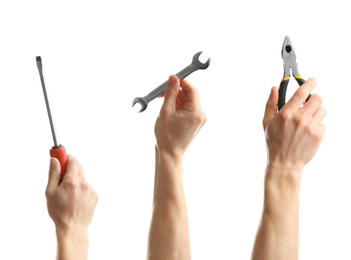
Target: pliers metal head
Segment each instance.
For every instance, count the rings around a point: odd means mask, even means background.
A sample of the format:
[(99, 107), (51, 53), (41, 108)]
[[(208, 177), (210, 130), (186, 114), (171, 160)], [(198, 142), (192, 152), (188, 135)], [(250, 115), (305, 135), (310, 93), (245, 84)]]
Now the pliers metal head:
[[(305, 81), (300, 74), (298, 68), (296, 61), (296, 55), (290, 39), (288, 35), (284, 39), (283, 45), (281, 53), (283, 59), (284, 65), (284, 75), (279, 88), (279, 93), (278, 110), (280, 110), (285, 104), (285, 100), (287, 88), (290, 77), (290, 68), (291, 70), (293, 75), (296, 80), (300, 86), (305, 82)], [(305, 101), (307, 102), (309, 98), (310, 97)]]
[(300, 75), (298, 71), (296, 60), (296, 55), (290, 39), (287, 35), (284, 39), (283, 45), (281, 53), (283, 59), (284, 65), (284, 78), (290, 76), (290, 69), (291, 69), (294, 76)]

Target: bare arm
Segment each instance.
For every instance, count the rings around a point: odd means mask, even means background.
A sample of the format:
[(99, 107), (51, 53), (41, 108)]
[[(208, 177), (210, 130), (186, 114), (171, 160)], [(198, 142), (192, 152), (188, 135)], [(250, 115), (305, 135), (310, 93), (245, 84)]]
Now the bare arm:
[(165, 94), (165, 99), (155, 126), (155, 133), (157, 141), (156, 150), (155, 180), (152, 218), (150, 228), (148, 246), (148, 259), (151, 260), (165, 259), (170, 260), (176, 259), (185, 260), (191, 259), (190, 243), (187, 210), (183, 185), (183, 178), (182, 159), (186, 149), (206, 121), (206, 116), (201, 110), (197, 90), (186, 81), (182, 81), (182, 89), (180, 90), (179, 79), (173, 75), (169, 79)]
[(266, 172), (264, 199), (264, 203), (261, 222), (259, 226), (253, 251), (252, 259), (298, 259), (299, 243), (299, 185), (301, 172), (287, 171), (283, 172), (279, 169), (274, 169), (268, 166)]
[(183, 175), (181, 159), (174, 159), (166, 155), (160, 154), (156, 146), (156, 161), (155, 180), (152, 218), (150, 228), (148, 250), (148, 259), (190, 259), (190, 243), (187, 210), (183, 185)]
[(263, 125), (266, 137), (268, 157), (265, 180), (264, 203), (261, 222), (259, 226), (252, 254), (252, 259), (258, 259), (262, 260), (269, 259), (282, 259), (286, 260), (293, 259), (298, 259), (299, 247), (299, 193), (302, 169), (313, 157), (317, 151), (322, 140), (325, 131), (325, 127), (321, 122), (326, 115), (326, 110), (321, 106), (322, 100), (318, 95), (312, 95), (308, 102), (301, 107), (308, 95), (316, 85), (315, 79), (310, 79), (301, 86), (287, 104), (277, 114), (278, 94), (278, 88), (273, 88), (267, 102)]

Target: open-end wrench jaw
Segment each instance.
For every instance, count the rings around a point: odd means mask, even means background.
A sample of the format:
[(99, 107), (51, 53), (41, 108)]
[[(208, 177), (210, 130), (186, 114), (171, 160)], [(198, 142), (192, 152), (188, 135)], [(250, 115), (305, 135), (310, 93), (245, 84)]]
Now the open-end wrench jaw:
[(138, 103), (141, 105), (141, 110), (140, 108), (139, 113), (144, 112), (142, 111), (146, 110), (148, 103), (144, 98), (140, 97), (136, 97), (133, 101), (132, 106), (133, 108), (135, 104)]
[(202, 51), (201, 51), (197, 53), (193, 56), (193, 58), (192, 63), (199, 69), (207, 69), (210, 64), (210, 58), (204, 63), (203, 63), (199, 61), (199, 57), (202, 53)]

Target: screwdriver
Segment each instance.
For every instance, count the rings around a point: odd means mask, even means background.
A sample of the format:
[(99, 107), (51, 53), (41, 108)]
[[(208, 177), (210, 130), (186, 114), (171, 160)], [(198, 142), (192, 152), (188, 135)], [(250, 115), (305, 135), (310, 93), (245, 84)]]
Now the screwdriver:
[(54, 125), (52, 116), (50, 106), (43, 76), (42, 61), (40, 56), (37, 56), (36, 59), (37, 65), (39, 72), (40, 77), (46, 105), (48, 115), (52, 134), (54, 143), (54, 145), (50, 151), (50, 156), (56, 158), (59, 162), (61, 166), (61, 168), (60, 183), (61, 183), (63, 179), (66, 172), (67, 161), (67, 157), (65, 147), (58, 143)]

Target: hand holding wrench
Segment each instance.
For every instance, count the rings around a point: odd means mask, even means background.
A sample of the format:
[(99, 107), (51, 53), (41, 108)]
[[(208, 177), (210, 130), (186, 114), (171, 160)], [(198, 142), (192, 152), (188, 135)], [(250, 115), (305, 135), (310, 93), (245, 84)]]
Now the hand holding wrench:
[[(202, 52), (197, 52), (193, 57), (192, 63), (188, 66), (176, 74), (180, 81), (182, 80), (195, 71), (201, 69), (207, 69), (210, 64), (210, 59), (208, 59), (206, 63), (201, 63), (198, 59)], [(132, 107), (137, 103), (141, 104), (141, 109), (139, 113), (145, 111), (149, 102), (158, 97), (165, 92), (167, 81), (161, 85), (144, 97), (137, 97), (133, 100)]]

